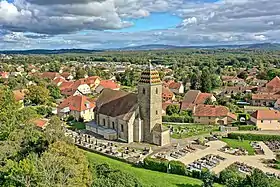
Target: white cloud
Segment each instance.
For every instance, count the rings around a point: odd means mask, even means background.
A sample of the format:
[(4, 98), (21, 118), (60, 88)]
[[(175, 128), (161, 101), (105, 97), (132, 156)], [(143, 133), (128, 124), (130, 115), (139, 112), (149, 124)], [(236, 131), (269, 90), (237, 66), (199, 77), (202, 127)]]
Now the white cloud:
[[(107, 48), (130, 45), (139, 45), (153, 43), (158, 43), (178, 45), (188, 45), (211, 44), (225, 43), (272, 42), (277, 42), (280, 38), (280, 0), (222, 0), (212, 3), (199, 3), (194, 1), (178, 0), (47, 0), (15, 0), (14, 3), (10, 3), (5, 0), (0, 1), (0, 47), (5, 48), (15, 48), (15, 42), (17, 47), (28, 46), (33, 46), (33, 48), (71, 48), (75, 47), (86, 48), (106, 47)], [(148, 17), (155, 12), (168, 12), (182, 18), (182, 23), (177, 28), (171, 29), (140, 32), (121, 33), (115, 32), (104, 32), (104, 30), (117, 29), (133, 26), (133, 22), (131, 18), (141, 18)]]

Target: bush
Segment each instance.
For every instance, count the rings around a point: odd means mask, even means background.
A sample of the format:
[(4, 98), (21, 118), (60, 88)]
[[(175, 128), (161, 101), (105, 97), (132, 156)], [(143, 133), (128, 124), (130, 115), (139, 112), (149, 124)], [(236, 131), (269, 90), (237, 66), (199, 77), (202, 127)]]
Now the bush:
[(78, 121), (79, 122), (83, 123), (84, 121), (84, 120), (81, 116)]
[(162, 118), (163, 122), (168, 122), (183, 123), (191, 123), (193, 122), (193, 118), (189, 116), (163, 116)]
[(186, 175), (186, 167), (182, 162), (178, 161), (170, 161), (169, 164), (170, 169), (169, 172), (173, 174), (184, 175)]
[(149, 169), (154, 171), (167, 172), (168, 162), (168, 160), (164, 159), (157, 159), (149, 157), (146, 157), (144, 160), (144, 168)]
[(280, 141), (280, 135), (273, 135), (257, 134), (250, 134), (234, 133), (230, 133), (229, 135), (228, 133), (228, 138), (233, 139), (240, 139), (254, 141), (268, 141), (275, 140)]
[(44, 116), (48, 116), (52, 115), (52, 108), (51, 107), (39, 106), (35, 109), (37, 113), (38, 114)]
[(67, 122), (74, 121), (75, 117), (74, 119), (74, 116), (70, 115), (67, 119)]
[(257, 129), (257, 127), (253, 125), (241, 125), (240, 127), (239, 125), (239, 130), (242, 131), (252, 131)]

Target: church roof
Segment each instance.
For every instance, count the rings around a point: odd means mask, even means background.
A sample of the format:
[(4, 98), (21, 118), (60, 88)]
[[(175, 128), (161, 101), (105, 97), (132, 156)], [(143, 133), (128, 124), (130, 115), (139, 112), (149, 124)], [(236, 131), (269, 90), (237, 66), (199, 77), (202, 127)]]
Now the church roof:
[(137, 99), (137, 95), (133, 93), (129, 93), (124, 91), (119, 91), (108, 89), (104, 89), (99, 97), (96, 102), (96, 107), (95, 109), (96, 113), (102, 114), (107, 116), (116, 117), (126, 121), (130, 119), (133, 113), (137, 108), (138, 106)]
[(142, 72), (141, 77), (139, 83), (150, 84), (161, 84), (161, 82), (159, 74), (157, 70), (156, 70), (150, 65), (147, 69)]

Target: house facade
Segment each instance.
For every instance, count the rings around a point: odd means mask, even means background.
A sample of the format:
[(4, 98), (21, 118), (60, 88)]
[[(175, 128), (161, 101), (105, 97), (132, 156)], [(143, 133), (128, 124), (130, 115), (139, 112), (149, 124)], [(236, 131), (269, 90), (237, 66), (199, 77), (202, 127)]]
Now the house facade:
[(234, 114), (230, 113), (229, 109), (228, 108), (223, 106), (205, 105), (198, 105), (194, 107), (193, 111), (194, 121), (195, 123), (211, 125), (227, 125), (237, 120), (237, 118)]
[(275, 110), (258, 110), (252, 114), (251, 117), (251, 121), (256, 125), (259, 130), (280, 130), (280, 112)]
[(87, 97), (83, 95), (78, 95), (74, 96), (71, 96), (65, 99), (57, 108), (57, 113), (59, 117), (63, 119), (67, 119), (69, 116), (73, 116), (75, 120), (79, 120), (82, 119), (85, 121), (90, 121), (94, 119), (94, 111), (95, 105), (93, 101), (92, 101)]

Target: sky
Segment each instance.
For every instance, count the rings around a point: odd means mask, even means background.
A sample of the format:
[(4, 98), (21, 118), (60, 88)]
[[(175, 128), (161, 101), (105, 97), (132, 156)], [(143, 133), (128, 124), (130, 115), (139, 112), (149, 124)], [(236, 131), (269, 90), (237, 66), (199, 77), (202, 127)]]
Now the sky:
[(161, 44), (182, 46), (232, 44), (264, 43), (269, 42), (280, 42), (280, 0), (0, 0), (0, 50), (56, 49), (66, 48), (103, 49), (118, 48), (150, 44)]

